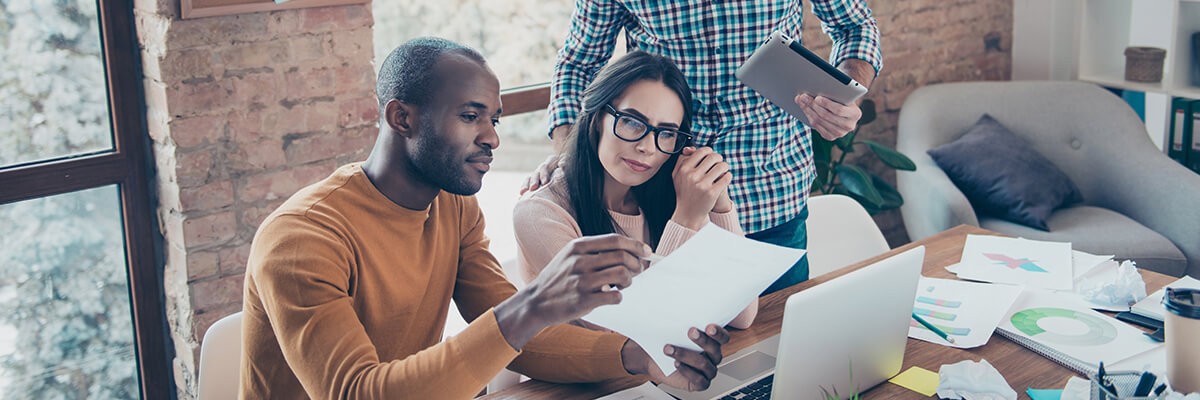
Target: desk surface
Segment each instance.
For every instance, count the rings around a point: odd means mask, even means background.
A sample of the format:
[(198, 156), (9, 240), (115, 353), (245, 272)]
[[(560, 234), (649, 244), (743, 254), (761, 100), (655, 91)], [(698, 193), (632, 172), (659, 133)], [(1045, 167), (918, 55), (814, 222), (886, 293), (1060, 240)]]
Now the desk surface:
[[(731, 330), (731, 341), (722, 349), (726, 356), (779, 333), (787, 296), (858, 269), (882, 259), (920, 245), (927, 246), (922, 274), (927, 277), (955, 279), (944, 267), (959, 262), (967, 234), (999, 234), (976, 227), (961, 225), (931, 237), (902, 246), (889, 252), (807, 281), (761, 298), (759, 313), (752, 327), (746, 330)], [(975, 360), (986, 359), (998, 369), (1016, 391), (1023, 393), (1026, 388), (1062, 388), (1073, 372), (998, 335), (993, 335), (987, 345), (971, 349), (952, 348), (908, 338), (902, 371), (916, 365), (936, 372), (941, 365), (968, 359)], [(561, 385), (532, 380), (481, 398), (490, 399), (592, 399), (643, 383), (642, 379), (631, 378), (592, 384)], [(865, 399), (926, 398), (918, 394), (885, 381), (865, 393)], [(1177, 278), (1140, 269), (1149, 292), (1156, 291)]]

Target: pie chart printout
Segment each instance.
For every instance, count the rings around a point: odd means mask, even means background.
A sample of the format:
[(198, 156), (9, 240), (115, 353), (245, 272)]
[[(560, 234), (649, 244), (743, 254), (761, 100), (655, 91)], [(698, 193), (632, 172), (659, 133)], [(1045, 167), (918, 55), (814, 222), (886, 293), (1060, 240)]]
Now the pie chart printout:
[(1050, 307), (1042, 307), (1022, 310), (1012, 315), (1011, 322), (1016, 329), (1029, 336), (1045, 342), (1077, 346), (1097, 346), (1107, 344), (1115, 340), (1118, 333), (1116, 328), (1110, 323), (1095, 316), (1067, 309)]

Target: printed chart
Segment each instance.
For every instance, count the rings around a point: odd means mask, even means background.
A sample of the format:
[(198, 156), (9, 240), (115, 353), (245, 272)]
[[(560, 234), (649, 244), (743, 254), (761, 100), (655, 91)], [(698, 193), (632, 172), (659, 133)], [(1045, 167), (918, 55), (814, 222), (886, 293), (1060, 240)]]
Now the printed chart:
[(1009, 307), (1021, 292), (1020, 287), (1005, 285), (993, 285), (962, 281), (930, 278), (922, 277), (919, 283), (917, 296), (914, 301), (913, 313), (921, 317), (948, 335), (954, 336), (955, 343), (949, 343), (914, 320), (910, 320), (909, 336), (916, 339), (959, 348), (971, 348), (986, 344), (992, 333)]
[(959, 278), (984, 282), (1018, 284), (1038, 288), (1057, 290), (1072, 290), (1074, 286), (1074, 269), (1071, 244), (981, 235), (968, 235), (964, 245), (960, 265), (953, 270)]
[[(1051, 307), (1042, 307), (1022, 310), (1014, 314), (1011, 318), (1011, 322), (1016, 329), (1027, 335), (1049, 343), (1065, 344), (1080, 346), (1095, 346), (1109, 343), (1116, 339), (1117, 331), (1111, 322), (1105, 321), (1095, 316), (1067, 309)], [(1082, 325), (1084, 329), (1073, 329), (1076, 333), (1054, 331), (1050, 324), (1040, 324), (1039, 322), (1056, 318), (1066, 319), (1068, 329), (1074, 328), (1069, 325)]]
[(1161, 345), (1148, 338), (1139, 330), (1090, 309), (1087, 303), (1069, 295), (1034, 289), (1026, 289), (1002, 320), (999, 329), (1036, 343), (1041, 349), (1033, 348), (1038, 352), (1052, 358), (1061, 358), (1075, 360), (1094, 367), (1101, 361), (1110, 366), (1136, 355), (1142, 354)]

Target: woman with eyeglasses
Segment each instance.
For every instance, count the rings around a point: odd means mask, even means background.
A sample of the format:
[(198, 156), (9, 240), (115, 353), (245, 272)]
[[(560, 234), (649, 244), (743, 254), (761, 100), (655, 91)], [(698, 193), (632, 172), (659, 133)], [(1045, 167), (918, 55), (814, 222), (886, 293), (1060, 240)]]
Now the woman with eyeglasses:
[[(709, 147), (692, 148), (692, 136), (688, 131), (692, 117), (690, 88), (680, 70), (669, 59), (642, 51), (633, 51), (603, 69), (584, 93), (581, 113), (568, 138), (563, 165), (547, 185), (522, 197), (514, 209), (515, 234), (518, 245), (519, 279), (530, 282), (568, 242), (579, 237), (615, 233), (644, 241), (658, 255), (668, 255), (710, 222), (737, 234), (743, 234), (727, 189), (732, 179), (729, 165)], [(728, 325), (743, 330), (752, 323), (758, 308), (756, 299)]]

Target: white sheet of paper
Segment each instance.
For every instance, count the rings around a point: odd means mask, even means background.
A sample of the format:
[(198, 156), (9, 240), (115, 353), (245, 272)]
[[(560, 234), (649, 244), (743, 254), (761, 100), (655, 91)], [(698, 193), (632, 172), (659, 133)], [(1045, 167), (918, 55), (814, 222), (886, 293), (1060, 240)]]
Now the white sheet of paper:
[(958, 269), (959, 278), (988, 282), (1020, 284), (1031, 287), (1060, 290), (1073, 290), (1073, 270), (1071, 244), (1030, 240), (1026, 239), (979, 235), (968, 235), (963, 250), (961, 264)]
[(1061, 293), (1068, 294), (1088, 303), (1092, 309), (1116, 312), (1129, 311), (1129, 306), (1115, 306), (1096, 303), (1088, 300), (1078, 293), (1083, 287), (1084, 281), (1101, 282), (1112, 282), (1116, 280), (1118, 275), (1117, 270), (1119, 264), (1113, 260), (1113, 256), (1094, 255), (1073, 249), (1073, 263), (1075, 274), (1073, 290), (1067, 291), (1061, 291)]
[[(1105, 305), (1092, 302), (1085, 299), (1077, 292), (1081, 287), (1081, 283), (1087, 280), (1099, 280), (1112, 281), (1116, 279), (1118, 264), (1113, 260), (1114, 256), (1100, 255), (1094, 255), (1079, 251), (1073, 250), (1072, 262), (1075, 276), (1071, 290), (1056, 290), (1056, 292), (1075, 297), (1080, 300), (1088, 303), (1092, 309), (1115, 312), (1128, 311), (1129, 307), (1124, 307)], [(961, 262), (944, 267), (949, 271), (956, 274), (960, 271)]]
[(597, 400), (676, 400), (672, 396), (666, 393), (650, 382), (618, 392), (596, 399)]
[(952, 337), (957, 343), (951, 344), (914, 321), (910, 321), (909, 337), (937, 344), (960, 348), (973, 348), (986, 344), (1002, 318), (1023, 290), (1020, 286), (1000, 285), (922, 277), (918, 285), (917, 295), (914, 305), (914, 312)]
[(710, 223), (672, 253), (636, 277), (630, 286), (622, 290), (622, 303), (597, 307), (582, 319), (618, 332), (638, 343), (668, 376), (675, 371), (674, 359), (664, 354), (664, 346), (669, 344), (698, 351), (702, 350), (687, 337), (688, 329), (694, 327), (702, 329), (709, 324), (726, 325), (764, 290), (802, 257), (805, 251), (755, 241), (729, 232)]
[(1139, 330), (1115, 319), (1091, 310), (1087, 304), (1075, 298), (1044, 290), (1026, 289), (1000, 323), (1000, 327), (1006, 330), (1031, 339), (1078, 360), (1094, 365), (1102, 361), (1108, 364), (1114, 364), (1151, 350), (1161, 345), (1148, 338)]
[[(1072, 250), (1072, 262), (1074, 274), (1074, 278), (1078, 281), (1079, 279), (1091, 274), (1093, 270), (1105, 263), (1113, 260), (1115, 256), (1111, 255), (1096, 255), (1076, 250)], [(1115, 274), (1116, 265), (1114, 263), (1112, 272)]]

